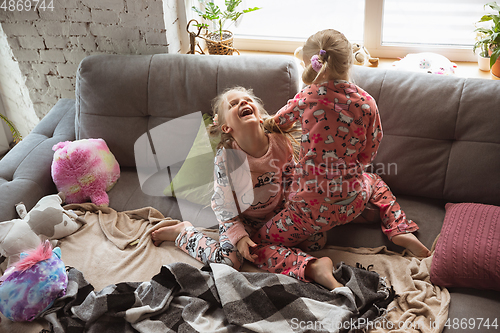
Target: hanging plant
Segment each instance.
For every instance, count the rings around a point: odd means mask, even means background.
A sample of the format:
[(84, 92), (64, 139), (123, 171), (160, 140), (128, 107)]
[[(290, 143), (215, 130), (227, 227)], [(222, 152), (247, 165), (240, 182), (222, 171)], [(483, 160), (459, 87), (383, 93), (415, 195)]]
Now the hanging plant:
[(5, 116), (1, 114), (0, 113), (0, 118), (6, 122), (12, 134), (13, 138), (15, 144), (19, 143), (22, 139), (22, 136), (13, 123)]

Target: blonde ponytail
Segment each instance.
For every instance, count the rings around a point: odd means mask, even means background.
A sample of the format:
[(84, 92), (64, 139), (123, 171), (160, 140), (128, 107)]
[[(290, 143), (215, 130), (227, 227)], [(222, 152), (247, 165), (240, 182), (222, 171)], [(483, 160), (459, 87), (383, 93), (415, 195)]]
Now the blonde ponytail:
[(283, 129), (278, 125), (273, 117), (269, 116), (264, 119), (263, 126), (264, 130), (269, 133), (279, 133), (285, 136), (288, 140), (292, 148), (293, 157), (295, 161), (299, 161), (299, 156), (301, 144), (299, 141), (301, 137), (301, 131), (300, 126), (298, 121), (291, 127), (287, 129)]
[[(352, 47), (350, 43), (342, 33), (333, 29), (327, 29), (318, 32), (308, 38), (303, 48), (303, 59), (305, 64), (307, 64), (302, 76), (302, 80), (307, 84), (317, 83), (321, 80), (350, 80), (350, 70), (353, 64)], [(318, 61), (322, 64), (321, 68), (314, 69), (312, 58), (316, 56)], [(322, 52), (326, 52), (324, 56), (321, 55)]]

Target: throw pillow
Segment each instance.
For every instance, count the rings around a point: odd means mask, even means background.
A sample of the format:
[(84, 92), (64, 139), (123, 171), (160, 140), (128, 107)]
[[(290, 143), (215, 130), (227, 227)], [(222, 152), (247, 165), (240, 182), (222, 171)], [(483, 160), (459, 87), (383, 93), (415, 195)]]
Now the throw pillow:
[(211, 198), (213, 194), (214, 181), (213, 176), (214, 171), (213, 166), (216, 148), (220, 138), (210, 138), (207, 131), (207, 127), (212, 121), (212, 117), (207, 114), (203, 114), (203, 118), (201, 122), (199, 130), (191, 148), (182, 166), (168, 187), (164, 191), (165, 196), (173, 196), (193, 202), (205, 206), (210, 205)]
[(489, 289), (500, 290), (500, 207), (490, 205), (467, 203), (454, 204), (448, 203), (446, 207), (446, 213), (442, 229), (436, 244), (431, 266), (430, 278), (432, 283), (446, 287), (464, 287), (480, 289)]

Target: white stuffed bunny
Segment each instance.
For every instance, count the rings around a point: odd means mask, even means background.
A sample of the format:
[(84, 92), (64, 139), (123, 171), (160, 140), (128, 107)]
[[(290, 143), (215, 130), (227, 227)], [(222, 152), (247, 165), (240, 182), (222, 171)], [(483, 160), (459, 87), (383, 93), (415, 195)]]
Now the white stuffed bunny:
[(63, 209), (61, 205), (64, 201), (64, 194), (60, 193), (43, 197), (39, 201), (31, 211), (27, 212), (26, 208), (23, 203), (16, 204), (16, 210), (21, 218), (8, 221), (0, 222), (0, 255), (7, 257), (17, 256), (21, 253), (31, 249), (36, 249), (44, 240), (56, 240), (67, 236), (77, 231), (86, 221), (75, 214), (74, 212)]

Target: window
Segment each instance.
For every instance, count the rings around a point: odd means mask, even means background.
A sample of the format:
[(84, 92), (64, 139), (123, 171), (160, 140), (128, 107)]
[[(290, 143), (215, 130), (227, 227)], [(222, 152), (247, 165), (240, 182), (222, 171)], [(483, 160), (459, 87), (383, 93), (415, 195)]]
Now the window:
[[(244, 0), (240, 8), (261, 7), (261, 10), (243, 15), (238, 25), (230, 29), (235, 33), (236, 47), (242, 49), (267, 50), (287, 52), (293, 52), (295, 48), (302, 45), (308, 37), (318, 31), (329, 28), (336, 29), (343, 32), (349, 40), (362, 42), (363, 38), (364, 0), (338, 1), (310, 0), (306, 1), (302, 0)], [(353, 16), (352, 12), (361, 14)], [(215, 0), (215, 3), (224, 2)], [(318, 20), (318, 12), (320, 16)]]
[[(342, 31), (351, 42), (362, 42), (373, 56), (390, 58), (403, 57), (408, 53), (425, 52), (434, 52), (442, 54), (453, 61), (472, 61), (476, 59), (471, 49), (475, 41), (475, 24), (488, 10), (483, 7), (487, 0), (353, 0), (349, 1), (331, 0), (244, 0), (239, 8), (262, 7), (261, 10), (243, 15), (237, 25), (229, 27), (235, 34), (235, 45), (237, 49), (282, 52), (293, 52), (295, 48), (303, 44), (308, 36), (322, 29), (331, 28)], [(194, 17), (190, 6), (185, 6), (189, 17)], [(219, 6), (224, 7), (224, 0), (214, 0)]]
[(427, 0), (423, 1), (407, 0), (385, 0), (384, 4), (382, 34), (382, 44), (404, 44), (409, 42), (419, 44), (465, 46), (471, 45), (475, 38), (474, 25), (484, 14), (483, 6), (485, 0), (474, 1), (468, 0), (447, 0), (433, 1)]
[(441, 54), (453, 61), (475, 61), (476, 57), (472, 51), (472, 46), (475, 41), (475, 24), (487, 12), (484, 8), (484, 0), (366, 0), (367, 12), (371, 14), (367, 16), (364, 39), (364, 43), (372, 55), (380, 57), (404, 57), (407, 53), (428, 52), (433, 52)]

